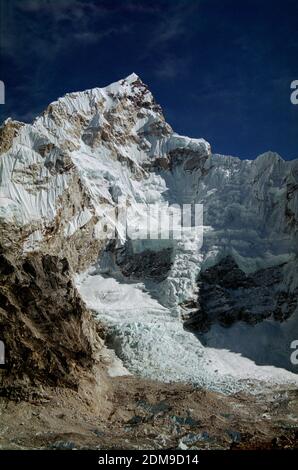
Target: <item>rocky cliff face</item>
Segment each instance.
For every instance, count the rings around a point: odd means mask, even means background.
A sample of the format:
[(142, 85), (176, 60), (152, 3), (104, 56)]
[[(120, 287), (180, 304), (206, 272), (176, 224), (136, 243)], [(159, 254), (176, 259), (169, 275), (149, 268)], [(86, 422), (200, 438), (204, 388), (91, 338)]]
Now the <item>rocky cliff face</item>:
[(267, 318), (282, 322), (288, 319), (295, 311), (297, 307), (298, 289), (294, 288), (291, 292), (284, 283), (283, 264), (258, 270), (247, 274), (240, 269), (232, 257), (228, 256), (215, 265), (207, 269), (200, 274), (198, 280), (199, 292), (197, 304), (198, 310), (186, 320), (185, 324), (199, 331), (204, 331), (215, 322), (227, 327), (238, 321), (242, 321), (253, 325)]
[(99, 324), (95, 323), (78, 294), (70, 277), (69, 264), (66, 258), (59, 258), (55, 256), (40, 254), (30, 254), (18, 260), (2, 252), (0, 256), (1, 263), (0, 284), (0, 297), (1, 301), (0, 316), (1, 338), (5, 345), (5, 356), (6, 368), (2, 372), (2, 387), (6, 388), (15, 387), (26, 387), (30, 383), (35, 386), (43, 385), (56, 386), (66, 386), (77, 390), (82, 379), (87, 377), (91, 378), (92, 370), (99, 362), (99, 357), (103, 344), (103, 333)]
[[(29, 125), (8, 120), (1, 127), (0, 184), (0, 223), (4, 265), (10, 271), (3, 276), (2, 332), (17, 364), (25, 351), (40, 377), (47, 368), (54, 376), (72, 377), (70, 362), (84, 368), (90, 366), (94, 338), (86, 326), (91, 318), (78, 296), (77, 289), (98, 320), (108, 327), (110, 342), (130, 370), (165, 380), (186, 380), (226, 390), (235, 389), (242, 362), (236, 368), (233, 353), (225, 357), (228, 368), (218, 372), (221, 353), (212, 351), (182, 327), (191, 325), (199, 332), (206, 331), (216, 324), (227, 326), (241, 322), (251, 324), (270, 322), (282, 330), (284, 354), (289, 358), (288, 346), (297, 331), (297, 305), (298, 161), (287, 162), (275, 153), (268, 152), (253, 161), (213, 154), (207, 141), (177, 135), (166, 122), (161, 109), (148, 89), (136, 75), (132, 75), (107, 87), (69, 94), (53, 103)], [(132, 236), (146, 228), (146, 207), (168, 207), (174, 204), (203, 204), (205, 223), (194, 232), (185, 232), (181, 238), (155, 239)], [(289, 373), (258, 370), (246, 362), (247, 374), (239, 379), (260, 380), (267, 372), (272, 380), (297, 380)], [(123, 198), (131, 209), (127, 221), (132, 237), (127, 237), (125, 223), (113, 216)], [(53, 325), (58, 325), (54, 344), (64, 344), (62, 349), (48, 351), (49, 332)], [(21, 330), (27, 338), (32, 335), (37, 338), (31, 343), (21, 337)], [(32, 357), (43, 356), (42, 367)], [(200, 236), (203, 232), (205, 241), (201, 247)], [(282, 366), (291, 368), (289, 361)]]

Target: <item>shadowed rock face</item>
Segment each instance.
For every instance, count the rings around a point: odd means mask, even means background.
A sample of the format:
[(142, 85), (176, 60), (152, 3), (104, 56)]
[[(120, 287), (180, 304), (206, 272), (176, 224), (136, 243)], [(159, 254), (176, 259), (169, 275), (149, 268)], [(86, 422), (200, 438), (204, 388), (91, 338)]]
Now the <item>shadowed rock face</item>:
[(125, 247), (117, 249), (115, 255), (116, 264), (118, 265), (123, 275), (132, 279), (152, 279), (156, 281), (161, 281), (166, 279), (172, 263), (172, 248), (164, 248), (157, 252), (148, 249), (139, 253), (134, 253), (129, 245), (126, 245)]
[(291, 316), (297, 307), (298, 299), (297, 289), (290, 293), (283, 285), (282, 265), (260, 270), (252, 274), (247, 274), (240, 269), (232, 257), (228, 256), (215, 265), (201, 273), (198, 280), (199, 291), (198, 304), (199, 308), (195, 313), (185, 320), (185, 325), (199, 332), (207, 331), (211, 325), (217, 323), (223, 326), (227, 327), (238, 321), (243, 321), (253, 325), (269, 317), (282, 322)]
[(79, 381), (94, 364), (97, 351), (101, 349), (102, 341), (99, 336), (100, 330), (96, 325), (74, 287), (69, 272), (69, 264), (66, 258), (60, 259), (54, 256), (38, 254), (30, 255), (17, 261), (11, 256), (7, 256), (2, 252), (0, 259), (0, 334), (6, 349), (6, 369), (2, 371), (2, 386), (24, 382), (35, 384), (39, 383), (77, 388)]

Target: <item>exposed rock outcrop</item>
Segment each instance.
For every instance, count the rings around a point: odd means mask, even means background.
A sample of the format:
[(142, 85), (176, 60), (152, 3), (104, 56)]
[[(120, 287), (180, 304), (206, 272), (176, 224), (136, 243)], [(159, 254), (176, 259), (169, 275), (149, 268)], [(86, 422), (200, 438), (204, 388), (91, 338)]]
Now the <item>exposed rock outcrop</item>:
[(92, 371), (95, 367), (99, 367), (99, 354), (103, 344), (102, 336), (103, 332), (85, 307), (72, 282), (67, 258), (59, 258), (55, 256), (39, 254), (31, 254), (17, 260), (10, 254), (6, 254), (2, 252), (0, 256), (0, 336), (5, 345), (5, 358), (6, 368), (1, 371), (1, 387), (35, 385), (65, 386), (78, 389), (80, 383), (84, 377), (92, 378)]
[(251, 274), (247, 274), (241, 270), (232, 257), (228, 256), (215, 265), (200, 273), (198, 280), (199, 294), (197, 303), (192, 305), (194, 310), (185, 321), (185, 326), (200, 332), (206, 331), (213, 324), (217, 323), (227, 327), (238, 321), (243, 321), (253, 325), (267, 318), (278, 321), (284, 321), (294, 313), (298, 306), (298, 291), (297, 287), (291, 292), (283, 283), (285, 265), (276, 266), (259, 270)]

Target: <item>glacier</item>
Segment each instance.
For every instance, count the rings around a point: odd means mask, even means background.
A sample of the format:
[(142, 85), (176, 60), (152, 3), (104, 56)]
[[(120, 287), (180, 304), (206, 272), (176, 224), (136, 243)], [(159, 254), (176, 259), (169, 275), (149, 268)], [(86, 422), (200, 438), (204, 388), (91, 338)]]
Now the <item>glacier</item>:
[[(269, 151), (253, 160), (241, 160), (236, 157), (213, 154), (209, 142), (176, 134), (165, 120), (161, 109), (147, 87), (135, 73), (106, 87), (68, 94), (54, 102), (29, 125), (6, 119), (1, 128), (0, 189), (0, 220), (3, 244), (23, 253), (41, 251), (67, 256), (72, 267), (77, 289), (88, 307), (107, 328), (109, 344), (130, 372), (163, 381), (182, 381), (229, 393), (241, 390), (255, 391), (262, 387), (277, 384), (298, 384), (298, 378), (290, 364), (285, 364), (291, 353), (289, 346), (298, 334), (298, 238), (298, 160), (285, 161), (276, 153)], [(202, 247), (194, 233), (186, 233), (179, 239), (157, 239), (127, 240), (124, 227), (112, 215), (122, 197), (133, 210), (128, 225), (142, 231), (146, 224), (146, 206), (201, 204), (204, 209)], [(215, 278), (221, 271), (221, 263), (230, 256), (236, 264), (235, 281), (238, 287), (232, 291), (215, 283), (210, 288), (217, 305), (200, 300), (204, 273), (213, 267)], [(248, 311), (237, 301), (253, 295), (247, 285), (263, 277), (268, 279), (266, 286), (258, 290), (258, 302), (262, 307), (260, 312), (257, 305)], [(260, 365), (255, 362), (265, 336), (272, 347), (276, 338), (280, 341), (276, 349), (283, 350), (282, 368), (274, 358), (274, 347)], [(271, 293), (274, 302), (269, 309), (264, 299)], [(230, 310), (230, 317), (225, 316), (226, 304)], [(221, 313), (214, 318), (215, 309)], [(204, 330), (205, 319), (210, 322)]]

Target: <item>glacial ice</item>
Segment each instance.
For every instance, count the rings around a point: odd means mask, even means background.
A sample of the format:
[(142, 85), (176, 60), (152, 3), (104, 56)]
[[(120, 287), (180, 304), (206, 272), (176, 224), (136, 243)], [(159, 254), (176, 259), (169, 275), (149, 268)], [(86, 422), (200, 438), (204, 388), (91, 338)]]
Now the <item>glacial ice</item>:
[(171, 311), (163, 306), (151, 296), (142, 283), (127, 283), (90, 271), (76, 276), (75, 282), (83, 299), (96, 316), (107, 325), (110, 339), (109, 346), (113, 348), (130, 372), (138, 374), (144, 377), (167, 382), (190, 382), (203, 387), (226, 393), (234, 393), (241, 390), (256, 393), (263, 388), (280, 384), (287, 384), (298, 385), (297, 375), (280, 368), (269, 366), (259, 366), (253, 361), (225, 348), (219, 348), (215, 341), (215, 347), (204, 347), (200, 341), (191, 332), (185, 331), (179, 318), (174, 316)]
[[(32, 232), (24, 242), (23, 251), (37, 250), (44, 236), (42, 228), (56, 217), (62, 204), (61, 197), (70, 184), (71, 173), (66, 171), (53, 172), (58, 158), (65, 159), (69, 157), (88, 197), (89, 206), (80, 208), (63, 227), (63, 236), (72, 237), (95, 214), (98, 219), (93, 232), (94, 238), (102, 238), (104, 224), (108, 226), (106, 239), (117, 231), (120, 243), (125, 244), (125, 229), (113, 219), (113, 211), (122, 195), (128, 200), (134, 214), (138, 213), (138, 230), (145, 230), (146, 211), (138, 204), (204, 204), (204, 241), (202, 247), (188, 234), (170, 245), (174, 250), (174, 260), (167, 278), (160, 282), (137, 282), (119, 277), (119, 273), (107, 262), (103, 271), (93, 268), (76, 276), (77, 287), (86, 303), (109, 328), (111, 343), (128, 369), (141, 375), (167, 381), (188, 381), (227, 392), (248, 388), (263, 380), (269, 384), (286, 383), (297, 384), (297, 376), (285, 370), (269, 366), (259, 366), (249, 359), (229, 350), (228, 340), (221, 343), (216, 328), (210, 332), (211, 347), (205, 347), (195, 335), (183, 329), (180, 304), (197, 298), (197, 275), (227, 255), (232, 255), (242, 270), (248, 273), (267, 267), (285, 263), (284, 282), (292, 291), (297, 287), (297, 230), (293, 229), (298, 212), (298, 161), (286, 162), (277, 154), (268, 152), (251, 161), (211, 153), (210, 144), (203, 139), (193, 139), (175, 134), (164, 119), (150, 92), (133, 73), (125, 79), (105, 87), (68, 94), (54, 102), (31, 124), (24, 125), (13, 140), (10, 148), (0, 156), (0, 219), (21, 226), (33, 224)], [(163, 240), (134, 241), (134, 250), (152, 249), (156, 251), (165, 246)], [(233, 348), (233, 334), (246, 338), (240, 327), (236, 325), (227, 334)], [(292, 335), (297, 335), (297, 310), (292, 319)], [(43, 156), (39, 149), (45, 146), (53, 149)], [(136, 225), (135, 218), (131, 217), (130, 226)], [(38, 231), (34, 225), (36, 221), (41, 223)]]

